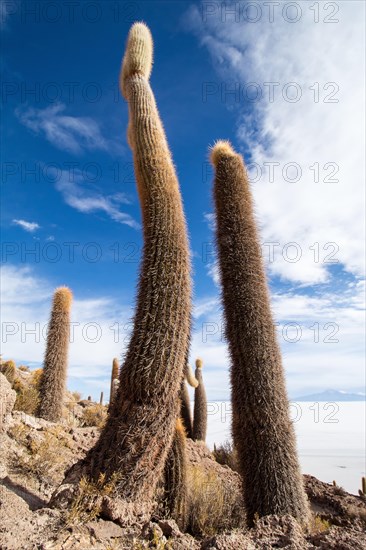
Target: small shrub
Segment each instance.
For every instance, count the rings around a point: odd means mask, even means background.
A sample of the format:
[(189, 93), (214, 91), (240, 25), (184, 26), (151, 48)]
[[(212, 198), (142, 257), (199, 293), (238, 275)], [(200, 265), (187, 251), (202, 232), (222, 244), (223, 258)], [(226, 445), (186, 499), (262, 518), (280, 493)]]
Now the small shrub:
[(36, 412), (39, 402), (39, 390), (40, 382), (42, 374), (42, 369), (38, 369), (33, 371), (29, 380), (28, 384), (24, 384), (19, 378), (15, 378), (12, 388), (16, 391), (17, 395), (14, 407), (14, 409), (24, 412), (27, 414), (34, 415)]
[(0, 367), (0, 372), (6, 377), (10, 384), (13, 384), (14, 382), (16, 370), (16, 366), (14, 361), (10, 360), (9, 361), (3, 362)]
[(69, 446), (68, 440), (61, 427), (56, 426), (45, 430), (42, 437), (37, 433), (38, 439), (31, 437), (31, 429), (23, 424), (19, 424), (10, 428), (9, 435), (19, 443), (25, 447), (24, 451), (20, 454), (18, 453), (11, 458), (10, 463), (11, 469), (15, 472), (20, 473), (29, 477), (34, 476), (40, 481), (52, 484), (61, 480), (65, 464), (65, 447)]
[(101, 473), (96, 482), (83, 476), (80, 480), (77, 493), (72, 502), (67, 516), (66, 523), (68, 525), (74, 525), (80, 523), (85, 523), (94, 519), (100, 514), (101, 508), (102, 497), (109, 496), (113, 493), (120, 478), (118, 473), (113, 473), (108, 482), (104, 473)]
[(98, 404), (96, 404), (89, 407), (84, 408), (81, 420), (81, 424), (86, 427), (91, 427), (95, 426), (99, 428), (103, 427), (106, 421), (107, 417), (107, 410), (105, 406)]
[[(30, 372), (30, 368), (29, 367), (24, 365), (20, 365), (18, 368), (20, 371), (25, 372)], [(39, 370), (41, 370), (40, 368)]]
[(192, 466), (189, 471), (188, 480), (188, 518), (189, 530), (193, 535), (204, 536), (212, 536), (219, 532), (228, 529), (234, 529), (243, 525), (244, 521), (241, 494), (239, 491), (230, 487), (219, 477), (215, 471), (206, 471), (198, 466)]
[(71, 394), (73, 398), (76, 401), (74, 402), (79, 402), (81, 399), (81, 393), (76, 391), (72, 392), (71, 393)]
[(214, 446), (213, 454), (216, 461), (220, 464), (229, 466), (233, 471), (238, 471), (238, 460), (237, 453), (233, 446), (233, 445), (230, 441), (226, 441), (218, 447)]
[(311, 517), (308, 529), (309, 529), (310, 534), (314, 535), (329, 530), (331, 526), (330, 522), (320, 517), (319, 515), (315, 514), (316, 515), (311, 515)]

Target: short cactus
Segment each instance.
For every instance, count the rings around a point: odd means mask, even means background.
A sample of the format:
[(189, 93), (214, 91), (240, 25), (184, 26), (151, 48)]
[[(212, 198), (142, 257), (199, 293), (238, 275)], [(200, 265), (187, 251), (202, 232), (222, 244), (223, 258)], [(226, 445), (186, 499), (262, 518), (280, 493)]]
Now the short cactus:
[(181, 400), (181, 409), (180, 416), (188, 438), (193, 439), (193, 430), (191, 409), (190, 402), (190, 398), (186, 382), (183, 379), (181, 386), (180, 398)]
[(53, 422), (59, 421), (62, 415), (63, 403), (65, 393), (68, 361), (68, 356), (70, 325), (70, 313), (72, 301), (72, 293), (70, 289), (66, 287), (61, 287), (56, 289), (53, 299), (53, 303), (50, 321), (48, 329), (46, 350), (43, 371), (40, 382), (39, 399), (40, 399), (37, 412), (37, 416)]
[(121, 90), (128, 102), (129, 112), (128, 140), (133, 152), (135, 172), (143, 219), (144, 245), (133, 331), (120, 374), (120, 385), (105, 426), (97, 443), (83, 462), (86, 472), (97, 478), (102, 471), (109, 477), (115, 472), (121, 474), (116, 490), (121, 498), (131, 502), (152, 502), (158, 482), (163, 474), (166, 458), (173, 441), (180, 404), (179, 396), (190, 335), (191, 299), (190, 259), (185, 221), (178, 182), (163, 128), (148, 80), (152, 63), (152, 39), (149, 29), (143, 23), (135, 23), (130, 30), (121, 75)]
[(260, 246), (253, 210), (251, 193), (242, 157), (234, 151), (229, 143), (221, 141), (212, 148), (211, 159), (215, 169), (214, 195), (216, 215), (216, 234), (227, 336), (231, 358), (231, 373), (234, 443), (238, 453), (240, 471), (243, 481), (243, 490), (248, 522), (252, 524), (256, 516), (289, 514), (306, 523), (308, 516), (308, 505), (299, 468), (294, 430), (289, 415), (289, 407), (279, 347), (276, 340)]
[(203, 363), (201, 359), (197, 359), (196, 364), (195, 377), (198, 382), (196, 389), (195, 387), (194, 408), (193, 431), (193, 439), (196, 441), (205, 441), (207, 432), (207, 400), (206, 393), (203, 381), (202, 372)]
[(115, 383), (116, 379), (118, 382), (119, 372), (119, 363), (118, 358), (115, 357), (113, 360), (112, 365), (111, 377), (110, 394), (109, 407), (113, 402), (115, 397), (115, 393), (117, 388), (117, 386)]
[(0, 372), (6, 377), (10, 384), (13, 384), (15, 379), (16, 373), (16, 365), (14, 361), (13, 360), (9, 360), (1, 363), (0, 368)]
[(182, 530), (186, 528), (187, 512), (187, 468), (186, 445), (186, 434), (182, 423), (179, 418), (176, 423), (176, 427), (172, 445), (165, 464), (164, 477), (164, 501), (167, 512), (177, 523)]

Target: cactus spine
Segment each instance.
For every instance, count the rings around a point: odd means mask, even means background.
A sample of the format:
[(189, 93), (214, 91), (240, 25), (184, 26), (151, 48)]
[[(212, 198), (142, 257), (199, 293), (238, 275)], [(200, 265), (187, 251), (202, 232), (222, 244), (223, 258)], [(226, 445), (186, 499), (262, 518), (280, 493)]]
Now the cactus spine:
[(193, 435), (193, 439), (196, 441), (204, 441), (204, 443), (206, 439), (207, 427), (207, 399), (204, 385), (203, 381), (202, 372), (203, 363), (201, 359), (197, 359), (196, 364), (195, 377), (198, 382), (198, 384), (195, 389), (194, 408)]
[(115, 394), (117, 389), (117, 385), (115, 384), (115, 380), (119, 381), (118, 380), (119, 372), (119, 363), (118, 358), (114, 358), (112, 364), (111, 378), (110, 395), (109, 405), (110, 407), (113, 402), (115, 397)]
[(163, 473), (166, 459), (173, 440), (180, 404), (179, 395), (189, 340), (191, 305), (190, 261), (186, 228), (178, 181), (153, 94), (148, 81), (152, 62), (152, 38), (149, 30), (143, 23), (135, 23), (130, 30), (121, 75), (121, 88), (129, 107), (128, 140), (133, 152), (135, 172), (142, 213), (144, 234), (144, 246), (133, 332), (120, 374), (120, 385), (108, 419), (97, 444), (87, 457), (85, 466), (95, 478), (103, 471), (108, 476), (115, 472), (122, 474), (117, 489), (123, 500), (149, 502)]
[(165, 465), (164, 475), (165, 483), (164, 498), (166, 510), (169, 514), (177, 523), (183, 531), (186, 526), (187, 498), (187, 468), (186, 445), (186, 434), (182, 423), (179, 418), (176, 423), (175, 432), (172, 445), (169, 452)]
[(242, 157), (234, 151), (229, 143), (221, 141), (212, 148), (211, 159), (215, 169), (214, 195), (216, 215), (217, 244), (222, 287), (222, 294), (226, 323), (226, 331), (231, 358), (231, 373), (234, 443), (237, 448), (243, 484), (244, 498), (249, 524), (253, 523), (254, 515), (289, 514), (306, 523), (308, 515), (308, 506), (298, 462), (294, 430), (289, 417), (288, 402), (280, 352), (276, 339), (256, 225), (254, 217), (251, 193)]
[(69, 336), (70, 326), (70, 312), (72, 301), (72, 293), (70, 289), (66, 287), (60, 287), (55, 290), (50, 321), (48, 329), (46, 350), (43, 371), (41, 378), (39, 395), (40, 399), (37, 416), (53, 422), (60, 420), (62, 413), (63, 401), (66, 387), (66, 383), (68, 360)]

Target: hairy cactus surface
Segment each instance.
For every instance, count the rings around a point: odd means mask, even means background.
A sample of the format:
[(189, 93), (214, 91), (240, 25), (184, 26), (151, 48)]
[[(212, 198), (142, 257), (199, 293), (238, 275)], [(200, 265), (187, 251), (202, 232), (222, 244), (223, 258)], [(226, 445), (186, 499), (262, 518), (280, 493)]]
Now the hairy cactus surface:
[(136, 23), (131, 27), (121, 73), (121, 90), (128, 102), (129, 112), (128, 140), (133, 152), (135, 172), (143, 220), (144, 247), (132, 336), (120, 372), (120, 385), (106, 424), (96, 445), (86, 458), (85, 467), (96, 479), (102, 471), (108, 476), (116, 472), (120, 476), (117, 486), (118, 495), (127, 501), (150, 501), (163, 474), (165, 462), (174, 437), (176, 420), (180, 412), (179, 396), (189, 342), (191, 303), (190, 261), (186, 226), (178, 182), (163, 128), (148, 80), (152, 63), (152, 39), (149, 29), (142, 23)]
[[(181, 418), (188, 438), (193, 439), (193, 423), (191, 409), (190, 398), (187, 385), (184, 379), (182, 382), (180, 395), (181, 403)], [(194, 375), (191, 367), (187, 362), (185, 369), (185, 378), (191, 387), (197, 388), (198, 382)]]
[(181, 386), (180, 398), (181, 400), (181, 407), (180, 416), (188, 438), (193, 439), (193, 427), (191, 409), (190, 402), (190, 398), (186, 382), (183, 379)]
[(165, 487), (164, 488), (164, 496), (165, 506), (168, 513), (177, 523), (182, 530), (186, 528), (187, 500), (187, 467), (186, 444), (186, 434), (182, 423), (179, 418), (176, 423), (176, 427), (172, 445), (169, 452), (165, 465), (164, 476)]
[(110, 395), (109, 405), (110, 407), (113, 402), (115, 397), (115, 393), (117, 388), (117, 386), (115, 383), (116, 379), (117, 381), (119, 377), (119, 363), (118, 358), (114, 358), (112, 364), (111, 378)]
[(212, 149), (211, 159), (215, 169), (214, 195), (216, 215), (217, 244), (227, 336), (231, 358), (231, 373), (233, 420), (233, 435), (238, 454), (248, 521), (252, 524), (256, 515), (262, 516), (270, 514), (284, 515), (289, 514), (306, 523), (308, 514), (308, 507), (298, 463), (294, 430), (289, 417), (289, 409), (280, 351), (277, 342), (270, 307), (269, 297), (257, 230), (254, 217), (251, 193), (242, 157), (234, 151), (228, 142), (219, 141)]
[(43, 371), (40, 382), (39, 399), (40, 399), (37, 412), (37, 416), (53, 422), (60, 420), (62, 413), (63, 402), (66, 386), (68, 359), (70, 324), (70, 313), (72, 301), (72, 293), (70, 289), (66, 287), (60, 287), (55, 290), (50, 321), (48, 329), (46, 350)]
[(201, 359), (197, 359), (196, 364), (195, 377), (198, 383), (195, 389), (194, 404), (193, 436), (194, 441), (205, 441), (207, 432), (207, 400), (206, 393), (203, 381), (202, 372), (203, 363)]

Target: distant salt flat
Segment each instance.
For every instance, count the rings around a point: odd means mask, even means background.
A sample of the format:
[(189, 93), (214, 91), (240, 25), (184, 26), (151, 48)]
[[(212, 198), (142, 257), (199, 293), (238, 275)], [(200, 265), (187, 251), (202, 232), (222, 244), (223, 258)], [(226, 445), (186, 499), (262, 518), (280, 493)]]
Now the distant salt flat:
[[(334, 480), (350, 493), (357, 494), (361, 486), (361, 477), (366, 475), (366, 422), (366, 402), (292, 402), (290, 410), (296, 433), (301, 465), (303, 473), (311, 474), (323, 481), (330, 483)], [(219, 444), (231, 438), (231, 403), (226, 401), (208, 403), (208, 432), (207, 443), (212, 450), (214, 443)]]

